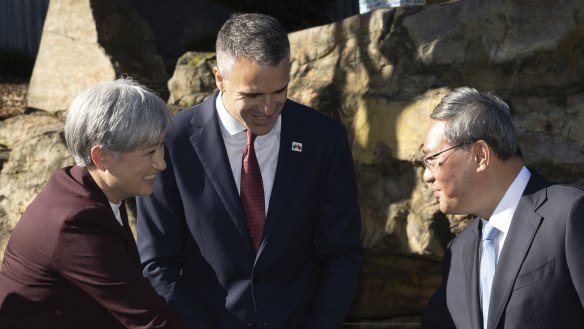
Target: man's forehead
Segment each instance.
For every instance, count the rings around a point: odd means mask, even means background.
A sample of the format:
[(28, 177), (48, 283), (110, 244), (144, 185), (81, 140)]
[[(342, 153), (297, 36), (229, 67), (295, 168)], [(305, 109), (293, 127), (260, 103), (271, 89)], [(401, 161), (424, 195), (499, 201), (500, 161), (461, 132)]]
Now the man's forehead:
[(446, 121), (433, 120), (429, 127), (426, 136), (422, 149), (424, 154), (432, 152), (439, 148), (446, 143), (444, 132)]

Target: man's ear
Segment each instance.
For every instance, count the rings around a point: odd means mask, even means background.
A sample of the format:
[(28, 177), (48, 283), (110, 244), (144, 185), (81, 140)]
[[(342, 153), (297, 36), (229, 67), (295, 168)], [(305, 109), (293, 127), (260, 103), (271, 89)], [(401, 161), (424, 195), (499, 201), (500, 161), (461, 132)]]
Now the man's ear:
[(213, 73), (215, 77), (215, 80), (217, 88), (222, 92), (224, 91), (224, 79), (219, 70), (217, 66), (214, 66), (213, 69)]
[(94, 145), (91, 149), (90, 153), (93, 164), (99, 169), (104, 171), (108, 169), (108, 153), (98, 145)]
[(472, 145), (471, 149), (471, 153), (473, 157), (474, 162), (476, 162), (477, 166), (477, 171), (483, 171), (487, 169), (491, 161), (492, 151), (488, 145), (484, 140), (478, 140)]

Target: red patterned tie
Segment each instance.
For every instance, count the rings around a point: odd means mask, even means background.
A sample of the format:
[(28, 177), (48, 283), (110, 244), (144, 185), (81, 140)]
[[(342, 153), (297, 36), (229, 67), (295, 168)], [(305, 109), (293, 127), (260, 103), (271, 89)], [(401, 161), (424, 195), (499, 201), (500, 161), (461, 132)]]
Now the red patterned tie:
[(250, 130), (247, 130), (247, 144), (244, 150), (243, 155), (241, 177), (241, 196), (244, 212), (247, 220), (247, 224), (253, 244), (255, 252), (257, 253), (263, 232), (265, 219), (265, 203), (262, 178), (261, 173), (254, 149), (254, 142), (257, 135), (251, 133)]

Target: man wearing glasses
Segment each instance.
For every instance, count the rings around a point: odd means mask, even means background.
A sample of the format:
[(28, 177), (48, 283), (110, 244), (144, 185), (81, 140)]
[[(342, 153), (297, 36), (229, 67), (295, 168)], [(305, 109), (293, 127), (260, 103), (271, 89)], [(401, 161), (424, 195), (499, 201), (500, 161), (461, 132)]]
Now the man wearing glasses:
[(584, 324), (584, 191), (578, 188), (552, 183), (524, 166), (520, 149), (507, 104), (495, 95), (464, 87), (455, 90), (446, 95), (430, 115), (432, 120), (424, 145), (424, 179), (430, 186), (444, 214), (473, 214), (475, 220), (449, 244), (443, 262), (443, 282), (430, 300), (422, 319), (422, 328), (472, 328), (476, 329), (515, 328), (576, 328)]

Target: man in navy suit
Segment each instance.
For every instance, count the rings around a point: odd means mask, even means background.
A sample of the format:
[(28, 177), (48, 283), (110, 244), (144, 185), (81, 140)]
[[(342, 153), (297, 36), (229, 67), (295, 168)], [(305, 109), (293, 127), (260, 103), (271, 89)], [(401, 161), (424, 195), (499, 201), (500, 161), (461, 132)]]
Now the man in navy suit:
[[(153, 197), (138, 199), (138, 243), (145, 274), (157, 290), (196, 328), (340, 328), (352, 300), (362, 259), (360, 244), (360, 219), (353, 162), (344, 128), (336, 121), (312, 109), (287, 99), (290, 67), (290, 47), (287, 34), (278, 21), (269, 16), (258, 14), (235, 14), (223, 25), (216, 40), (217, 66), (214, 71), (218, 92), (202, 103), (177, 114), (167, 138), (166, 149), (167, 170), (158, 178)], [(243, 176), (249, 177), (246, 155), (252, 145), (262, 177), (254, 190), (253, 205), (249, 206), (244, 195), (251, 195)], [(250, 224), (250, 211), (262, 218)]]
[(471, 214), (477, 217), (449, 245), (443, 261), (443, 282), (431, 299), (422, 318), (422, 328), (494, 329), (499, 328), (581, 328), (584, 324), (584, 191), (575, 187), (552, 183), (525, 167), (507, 104), (494, 95), (464, 87), (455, 90), (445, 96), (431, 114), (432, 121), (424, 145), (424, 178), (431, 186), (442, 212), (448, 214)]

